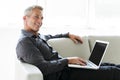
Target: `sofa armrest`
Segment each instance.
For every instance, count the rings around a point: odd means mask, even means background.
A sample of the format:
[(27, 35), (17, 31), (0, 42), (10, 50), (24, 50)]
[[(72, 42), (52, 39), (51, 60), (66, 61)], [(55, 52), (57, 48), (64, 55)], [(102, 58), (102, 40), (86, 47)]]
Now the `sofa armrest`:
[(15, 69), (16, 67), (15, 74), (15, 80), (43, 80), (43, 76), (41, 71), (35, 66), (30, 64), (21, 62), (17, 60), (15, 63)]

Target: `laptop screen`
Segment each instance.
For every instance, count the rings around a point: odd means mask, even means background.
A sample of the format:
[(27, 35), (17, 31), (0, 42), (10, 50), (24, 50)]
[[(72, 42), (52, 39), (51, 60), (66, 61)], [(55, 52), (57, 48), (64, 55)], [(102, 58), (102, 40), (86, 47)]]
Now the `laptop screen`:
[(96, 42), (93, 49), (91, 54), (89, 58), (89, 60), (98, 66), (100, 63), (102, 59), (102, 58), (104, 55), (107, 45), (107, 43), (103, 43), (103, 42), (96, 41)]

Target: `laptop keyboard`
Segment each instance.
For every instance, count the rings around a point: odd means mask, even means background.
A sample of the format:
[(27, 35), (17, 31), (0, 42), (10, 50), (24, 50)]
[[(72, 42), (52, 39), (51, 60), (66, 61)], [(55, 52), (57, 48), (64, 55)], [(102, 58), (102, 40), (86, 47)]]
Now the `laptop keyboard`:
[(93, 66), (88, 62), (87, 61), (86, 66)]

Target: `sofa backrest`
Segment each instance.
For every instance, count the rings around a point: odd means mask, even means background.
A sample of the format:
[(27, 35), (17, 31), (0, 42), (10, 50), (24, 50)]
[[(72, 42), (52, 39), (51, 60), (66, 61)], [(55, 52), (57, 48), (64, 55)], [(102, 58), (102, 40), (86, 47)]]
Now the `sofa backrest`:
[(104, 58), (103, 57), (103, 62), (109, 62), (113, 63), (120, 64), (120, 36), (89, 36), (89, 40), (90, 48), (91, 51), (94, 45), (93, 44), (95, 40), (102, 40), (110, 42), (109, 43), (109, 45)]
[(88, 58), (90, 54), (90, 50), (89, 47), (88, 38), (87, 37), (83, 37), (83, 44), (79, 43), (80, 44), (75, 44), (71, 39), (67, 38), (52, 39), (51, 38), (48, 42), (54, 49), (55, 50), (62, 56), (65, 57), (75, 56), (79, 56), (85, 59), (89, 59)]
[(75, 43), (71, 40), (67, 38), (52, 39), (47, 42), (60, 54), (60, 55), (64, 57), (77, 56), (81, 57), (85, 59), (88, 59), (90, 55), (90, 53), (94, 45), (95, 40), (99, 40), (108, 41), (109, 43), (109, 45), (105, 55), (103, 59), (103, 62), (108, 62), (113, 63), (120, 64), (120, 36), (89, 36), (87, 37), (83, 37), (83, 44), (73, 44)]

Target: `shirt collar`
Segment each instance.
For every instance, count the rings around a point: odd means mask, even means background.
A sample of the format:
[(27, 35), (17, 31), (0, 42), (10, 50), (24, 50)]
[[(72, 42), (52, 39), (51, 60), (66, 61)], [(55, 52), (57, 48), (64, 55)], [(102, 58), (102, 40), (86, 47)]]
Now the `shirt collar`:
[[(23, 29), (21, 31), (23, 35), (27, 36), (28, 37), (32, 37), (36, 36), (37, 38), (37, 36), (30, 32)], [(40, 35), (38, 32), (38, 37)]]

